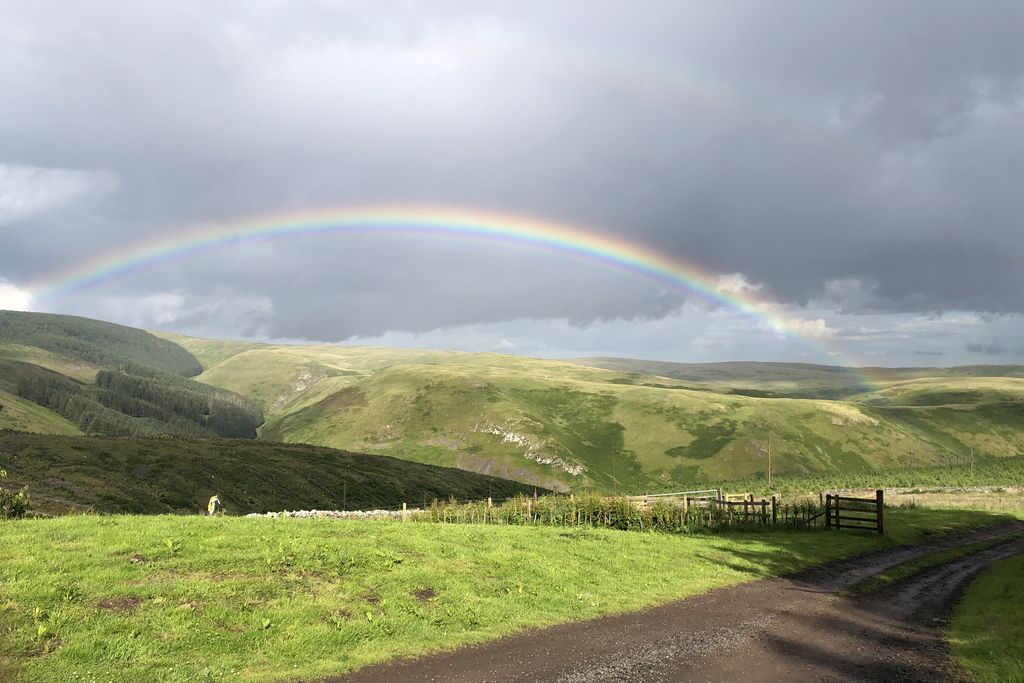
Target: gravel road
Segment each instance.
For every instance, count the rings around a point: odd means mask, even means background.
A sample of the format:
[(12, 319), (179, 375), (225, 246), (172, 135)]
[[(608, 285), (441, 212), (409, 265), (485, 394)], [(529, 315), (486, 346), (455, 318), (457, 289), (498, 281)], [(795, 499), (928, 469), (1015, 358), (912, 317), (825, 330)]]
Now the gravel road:
[(889, 549), (823, 566), (797, 575), (721, 589), (643, 611), (534, 630), (476, 646), (410, 660), (401, 660), (361, 670), (324, 683), (382, 683), (386, 681), (441, 681), (452, 682), (523, 681), (565, 683), (639, 681), (807, 681), (956, 681), (959, 677), (951, 667), (941, 631), (960, 592), (979, 571), (992, 562), (1024, 550), (1024, 539), (1012, 539), (899, 582), (878, 593), (860, 597), (849, 594), (850, 587), (880, 571), (937, 550), (1024, 531), (1024, 523), (1014, 523), (940, 538), (924, 544)]

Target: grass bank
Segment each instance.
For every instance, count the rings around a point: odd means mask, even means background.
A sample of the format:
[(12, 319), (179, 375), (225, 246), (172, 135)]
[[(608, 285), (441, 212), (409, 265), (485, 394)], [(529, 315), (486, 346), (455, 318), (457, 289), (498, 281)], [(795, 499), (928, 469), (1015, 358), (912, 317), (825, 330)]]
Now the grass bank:
[(181, 517), (70, 517), (10, 522), (0, 526), (0, 621), (5, 680), (123, 681), (274, 680), (320, 677), (392, 658), (488, 640), (526, 628), (631, 610), (733, 584), (795, 570), (830, 559), (918, 538), (926, 531), (995, 521), (993, 514), (919, 510), (891, 510), (891, 536), (817, 531), (690, 536), (592, 529), (412, 524), (393, 522)]
[[(1020, 647), (1024, 640), (1024, 584), (1020, 581), (1024, 574), (1024, 552), (990, 566), (970, 584), (958, 605), (948, 629), (948, 637), (954, 658), (973, 680), (983, 683), (1001, 683), (1005, 681), (1024, 681), (1024, 650)], [(1017, 516), (1024, 519), (1024, 511), (1018, 511)]]

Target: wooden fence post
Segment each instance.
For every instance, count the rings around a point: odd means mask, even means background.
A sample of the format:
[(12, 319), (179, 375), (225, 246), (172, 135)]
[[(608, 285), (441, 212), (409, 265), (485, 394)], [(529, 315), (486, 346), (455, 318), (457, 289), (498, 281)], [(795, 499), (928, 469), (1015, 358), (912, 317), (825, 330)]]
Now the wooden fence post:
[(401, 518), (403, 522), (407, 521), (407, 503), (403, 501), (402, 508), (402, 516)]
[(831, 516), (832, 512), (832, 494), (825, 494), (825, 524), (826, 528), (831, 528), (832, 524), (832, 520)]
[(775, 526), (777, 525), (777, 499), (774, 493), (771, 498), (772, 521), (772, 525)]
[(834, 525), (837, 530), (841, 530), (841, 517), (840, 496), (836, 494), (833, 498), (835, 508), (833, 517)]
[(819, 506), (824, 506), (823, 498), (823, 494), (820, 490), (819, 492)]
[(884, 533), (883, 521), (884, 499), (884, 491), (880, 489), (876, 491), (876, 500), (877, 522), (877, 531), (880, 535)]
[(723, 493), (721, 488), (717, 488), (716, 491), (717, 497), (717, 501), (719, 502), (723, 501)]
[(689, 496), (684, 496), (683, 501), (683, 510), (684, 516), (688, 513), (689, 505)]

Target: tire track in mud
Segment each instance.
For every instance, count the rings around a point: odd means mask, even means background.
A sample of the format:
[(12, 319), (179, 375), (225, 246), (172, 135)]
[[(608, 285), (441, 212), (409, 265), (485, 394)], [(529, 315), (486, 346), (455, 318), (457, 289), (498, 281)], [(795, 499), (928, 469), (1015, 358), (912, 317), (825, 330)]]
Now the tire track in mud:
[[(535, 681), (561, 683), (647, 681), (710, 681), (741, 677), (748, 683), (784, 680), (819, 681), (956, 681), (959, 675), (950, 665), (942, 631), (962, 590), (977, 573), (993, 562), (1024, 550), (1024, 537), (1009, 538), (1024, 530), (1022, 521), (942, 537), (917, 545), (891, 548), (813, 568), (799, 574), (720, 589), (642, 611), (538, 629), (477, 645), (415, 659), (398, 660), (330, 679), (324, 683), (372, 683), (388, 681)], [(940, 550), (1008, 536), (1006, 541), (926, 570), (867, 596), (852, 596), (846, 591), (878, 572)]]

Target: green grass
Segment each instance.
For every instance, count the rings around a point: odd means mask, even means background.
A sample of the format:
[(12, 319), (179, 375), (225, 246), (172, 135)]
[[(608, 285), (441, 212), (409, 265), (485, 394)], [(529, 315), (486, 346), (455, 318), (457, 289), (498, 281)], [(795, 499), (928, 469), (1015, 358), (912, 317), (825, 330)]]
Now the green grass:
[(954, 658), (973, 680), (983, 683), (998, 683), (1024, 680), (1024, 610), (1024, 583), (1020, 580), (1024, 573), (1024, 552), (992, 565), (970, 584), (956, 610), (948, 629), (948, 636)]
[(502, 498), (520, 493), (533, 494), (534, 487), (461, 470), (428, 466), (393, 458), (346, 453), (320, 447), (235, 440), (181, 440), (166, 438), (61, 437), (34, 434), (0, 433), (0, 468), (8, 470), (10, 486), (27, 485), (37, 508), (56, 513), (88, 506), (103, 512), (161, 513), (203, 511), (210, 496), (217, 494), (231, 514), (290, 509), (363, 509), (414, 505), (454, 496), (461, 499)]
[[(211, 680), (270, 681), (327, 676), (391, 658), (484, 641), (523, 629), (635, 609), (724, 586), (796, 570), (819, 562), (888, 545), (895, 541), (871, 534), (815, 532), (750, 533), (707, 537), (585, 529), (282, 519), (276, 520), (188, 517), (76, 517), (8, 522), (0, 536), (3, 645), (11, 681), (60, 680), (181, 681)], [(935, 515), (933, 511), (897, 510), (890, 517), (890, 528), (901, 529), (911, 520), (924, 528)], [(958, 517), (965, 525), (993, 518), (978, 513)]]

